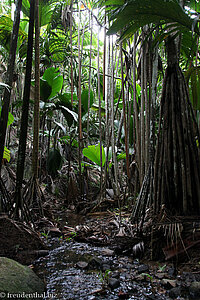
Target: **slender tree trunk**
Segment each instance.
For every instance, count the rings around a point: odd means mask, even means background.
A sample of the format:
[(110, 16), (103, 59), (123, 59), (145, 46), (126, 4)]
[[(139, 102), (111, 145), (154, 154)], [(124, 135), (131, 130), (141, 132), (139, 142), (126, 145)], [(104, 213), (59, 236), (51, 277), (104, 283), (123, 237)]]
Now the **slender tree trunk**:
[(18, 218), (19, 209), (23, 210), (23, 204), (21, 195), (21, 191), (24, 172), (24, 168), (26, 148), (27, 133), (28, 123), (29, 101), (30, 93), (31, 79), (32, 65), (33, 43), (34, 21), (35, 0), (31, 0), (30, 3), (30, 13), (29, 24), (28, 41), (27, 52), (26, 69), (25, 80), (23, 100), (22, 111), (19, 142), (18, 155), (17, 165), (16, 182), (16, 189), (15, 198), (16, 204), (15, 211)]
[[(140, 138), (139, 140), (140, 134), (140, 128), (138, 107), (137, 100), (136, 80), (136, 47), (137, 37), (135, 33), (134, 37), (133, 54), (133, 65), (132, 69), (133, 79), (133, 102), (134, 118), (135, 122), (136, 138), (135, 144), (136, 152), (136, 159), (138, 167), (139, 173), (141, 170), (140, 151)], [(141, 176), (142, 175), (138, 176), (141, 177)]]
[(81, 57), (80, 38), (80, 30), (81, 22), (80, 15), (81, 17), (80, 8), (80, 3), (78, 3), (79, 10), (79, 14), (78, 31), (78, 64), (79, 68), (78, 91), (78, 100), (79, 98), (78, 106), (78, 110), (79, 136), (79, 180), (80, 192), (82, 195), (82, 174), (81, 170), (82, 154), (82, 120), (81, 101), (81, 63)]
[(142, 46), (141, 65), (141, 102), (140, 119), (141, 126), (140, 127), (141, 131), (140, 134), (141, 143), (140, 150), (141, 148), (140, 159), (140, 163), (141, 171), (140, 182), (141, 184), (144, 178), (145, 172), (144, 164), (145, 166), (145, 125), (144, 112), (145, 106), (144, 83), (144, 59), (145, 51), (144, 46)]
[(129, 159), (128, 141), (127, 129), (126, 112), (125, 94), (124, 91), (124, 80), (123, 63), (122, 45), (120, 42), (120, 47), (121, 65), (121, 74), (122, 90), (122, 94), (123, 108), (124, 122), (125, 140), (126, 159), (126, 164), (127, 176), (129, 180), (130, 178)]
[[(112, 136), (111, 140), (112, 150), (112, 158), (114, 166), (114, 171), (115, 189), (115, 193), (118, 198), (119, 194), (119, 190), (118, 177), (118, 166), (117, 162), (115, 146), (116, 146), (115, 140), (114, 123), (114, 84), (114, 68), (115, 70), (113, 55), (114, 57), (114, 53), (113, 49), (114, 47), (113, 42), (113, 38), (112, 36), (112, 40), (111, 49), (112, 49), (111, 54), (111, 124)], [(120, 202), (119, 204), (119, 209), (120, 207)], [(121, 52), (122, 54), (122, 51)], [(122, 57), (121, 58), (122, 60)], [(123, 81), (122, 82), (123, 84)]]
[(70, 19), (70, 38), (71, 54), (70, 60), (71, 66), (71, 105), (73, 105), (73, 93), (74, 89), (73, 76), (73, 51), (72, 36), (73, 18), (73, 0), (71, 2), (70, 8), (71, 6)]
[(39, 132), (40, 118), (39, 116), (40, 112), (39, 108), (40, 96), (40, 57), (39, 42), (40, 34), (39, 13), (39, 0), (36, 0), (35, 3), (35, 87), (34, 108), (34, 122), (33, 143), (33, 147), (32, 162), (33, 176), (36, 180), (38, 177), (38, 166), (39, 146)]
[(87, 146), (89, 142), (89, 130), (90, 114), (90, 102), (91, 98), (90, 100), (91, 86), (91, 72), (92, 56), (92, 47), (93, 31), (93, 16), (89, 11), (90, 21), (90, 50), (89, 67), (89, 77), (88, 81), (89, 79), (88, 88), (88, 111), (87, 128)]
[(100, 199), (102, 196), (102, 190), (103, 174), (102, 157), (102, 132), (101, 115), (101, 103), (100, 86), (100, 59), (99, 55), (100, 49), (99, 40), (100, 28), (98, 25), (98, 43), (97, 58), (98, 80), (98, 92), (99, 110), (99, 134), (100, 152), (101, 173), (100, 178)]
[(22, 3), (22, 0), (18, 0), (17, 2), (16, 0), (16, 7), (15, 14), (12, 31), (11, 38), (10, 50), (8, 68), (7, 66), (6, 84), (10, 87), (9, 89), (5, 88), (4, 92), (2, 109), (0, 119), (0, 172), (1, 174), (1, 169), (5, 142), (7, 127), (9, 109), (11, 92), (13, 80), (13, 76), (15, 64), (16, 51), (17, 47), (18, 34), (20, 21), (20, 15)]

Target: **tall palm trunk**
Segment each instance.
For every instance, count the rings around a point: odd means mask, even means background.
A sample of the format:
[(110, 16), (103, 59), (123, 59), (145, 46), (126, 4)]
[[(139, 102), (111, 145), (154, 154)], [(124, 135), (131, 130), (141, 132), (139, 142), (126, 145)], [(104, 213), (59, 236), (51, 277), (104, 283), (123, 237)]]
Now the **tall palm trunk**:
[(123, 44), (120, 44), (120, 48), (121, 64), (121, 74), (122, 90), (122, 94), (123, 108), (124, 124), (125, 138), (125, 142), (126, 160), (126, 170), (128, 179), (130, 179), (129, 159), (128, 141), (127, 125), (126, 114), (126, 105), (125, 101), (124, 84), (124, 80), (123, 63), (122, 45)]
[(92, 58), (92, 47), (93, 31), (93, 17), (92, 12), (90, 15), (89, 13), (90, 21), (90, 50), (89, 67), (89, 77), (88, 82), (89, 80), (88, 85), (88, 111), (87, 128), (87, 146), (89, 142), (89, 132), (90, 116), (90, 102), (91, 98), (90, 100), (91, 88), (91, 74)]
[(3, 103), (2, 108), (0, 119), (0, 172), (1, 174), (1, 170), (3, 155), (5, 142), (7, 127), (8, 116), (9, 110), (11, 91), (11, 86), (12, 88), (14, 70), (16, 53), (17, 45), (18, 35), (20, 20), (20, 13), (22, 4), (22, 0), (18, 0), (16, 3), (15, 17), (14, 18), (13, 27), (11, 37), (10, 52), (9, 59), (9, 63), (7, 68), (6, 83), (10, 87), (9, 89), (5, 88), (3, 99)]
[(78, 4), (79, 8), (79, 13), (78, 32), (78, 64), (79, 68), (78, 87), (78, 114), (79, 132), (79, 180), (80, 192), (82, 195), (82, 173), (81, 169), (82, 153), (82, 120), (81, 101), (81, 63), (81, 57), (80, 38), (80, 30), (81, 22), (80, 15), (81, 17), (80, 8), (80, 4)]
[(22, 111), (20, 131), (19, 143), (18, 154), (17, 166), (16, 181), (16, 187), (15, 200), (16, 202), (15, 213), (18, 218), (20, 209), (23, 213), (23, 201), (21, 195), (22, 184), (24, 172), (24, 168), (26, 149), (27, 133), (28, 123), (29, 101), (30, 93), (31, 79), (32, 65), (33, 43), (34, 21), (35, 0), (30, 0), (30, 13), (29, 24), (28, 41), (27, 52), (26, 69), (25, 80), (23, 100)]
[(34, 112), (34, 123), (33, 142), (33, 146), (32, 163), (33, 175), (36, 180), (38, 177), (38, 164), (39, 144), (39, 126), (40, 120), (39, 116), (40, 110), (39, 112), (40, 91), (40, 60), (39, 39), (40, 35), (39, 14), (39, 0), (36, 0), (35, 3), (35, 91)]
[(99, 55), (100, 49), (99, 41), (100, 27), (98, 27), (98, 42), (97, 59), (98, 77), (98, 92), (99, 110), (99, 131), (100, 149), (100, 165), (101, 169), (100, 182), (100, 199), (102, 196), (102, 190), (103, 174), (102, 157), (102, 130), (101, 113), (101, 103), (100, 86), (100, 59)]

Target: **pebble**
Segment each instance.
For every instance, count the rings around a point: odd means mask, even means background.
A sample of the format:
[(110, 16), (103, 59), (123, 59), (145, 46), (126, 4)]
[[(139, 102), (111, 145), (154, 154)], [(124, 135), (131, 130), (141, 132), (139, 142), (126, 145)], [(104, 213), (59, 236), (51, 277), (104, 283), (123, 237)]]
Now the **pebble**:
[(173, 299), (174, 299), (181, 295), (181, 287), (176, 287), (172, 288), (169, 292), (169, 296)]
[(105, 256), (113, 256), (114, 255), (114, 251), (108, 248), (104, 248), (103, 250), (102, 248), (101, 254)]
[(120, 281), (118, 279), (114, 278), (110, 278), (108, 281), (108, 284), (111, 289), (115, 289), (119, 287), (120, 285)]
[(88, 267), (88, 263), (84, 261), (80, 261), (76, 263), (77, 267), (79, 267), (81, 269), (86, 269)]
[(144, 264), (140, 265), (139, 264), (138, 271), (139, 274), (146, 272), (150, 271), (149, 270), (149, 266)]
[(93, 257), (89, 260), (88, 264), (90, 269), (101, 269), (103, 264), (102, 260), (98, 258), (94, 257)]
[(189, 288), (190, 295), (194, 297), (200, 297), (200, 283), (199, 281), (196, 281), (192, 282)]

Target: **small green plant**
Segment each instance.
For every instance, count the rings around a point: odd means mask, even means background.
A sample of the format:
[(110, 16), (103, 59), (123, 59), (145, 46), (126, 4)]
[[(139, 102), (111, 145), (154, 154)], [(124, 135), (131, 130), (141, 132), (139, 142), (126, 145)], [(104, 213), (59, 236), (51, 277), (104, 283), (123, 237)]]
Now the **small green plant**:
[(77, 236), (77, 233), (75, 232), (71, 232), (69, 237), (68, 237), (64, 240), (69, 241), (70, 241)]
[(102, 271), (100, 271), (98, 277), (99, 275), (100, 281), (104, 284), (108, 284), (108, 281), (111, 275), (112, 271), (109, 269), (107, 269), (104, 274)]
[(49, 238), (48, 233), (42, 232), (41, 233), (41, 237), (42, 235), (45, 239), (46, 237), (46, 240)]
[(159, 263), (159, 271), (161, 272), (165, 271), (167, 265), (165, 263), (162, 267)]
[(146, 273), (142, 273), (141, 276), (143, 276), (149, 278), (151, 282), (153, 279), (153, 278), (150, 274)]

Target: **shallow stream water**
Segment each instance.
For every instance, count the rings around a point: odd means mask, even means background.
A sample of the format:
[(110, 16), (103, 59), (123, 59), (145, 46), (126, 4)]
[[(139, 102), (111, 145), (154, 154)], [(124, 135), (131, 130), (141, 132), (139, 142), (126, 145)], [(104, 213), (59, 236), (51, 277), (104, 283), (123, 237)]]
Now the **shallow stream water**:
[[(151, 280), (141, 281), (136, 281), (135, 277), (140, 264), (137, 260), (127, 257), (108, 256), (102, 255), (102, 248), (91, 246), (87, 244), (75, 242), (71, 240), (69, 241), (55, 239), (50, 240), (51, 247), (49, 254), (45, 257), (41, 257), (34, 265), (36, 273), (45, 280), (47, 287), (47, 295), (45, 299), (55, 299), (59, 300), (66, 299), (86, 299), (90, 300), (97, 299), (136, 299), (140, 300), (151, 299), (170, 299), (168, 296), (160, 294), (152, 285)], [(85, 269), (77, 265), (83, 261), (90, 264)], [(109, 280), (117, 282), (118, 287), (113, 287)]]

